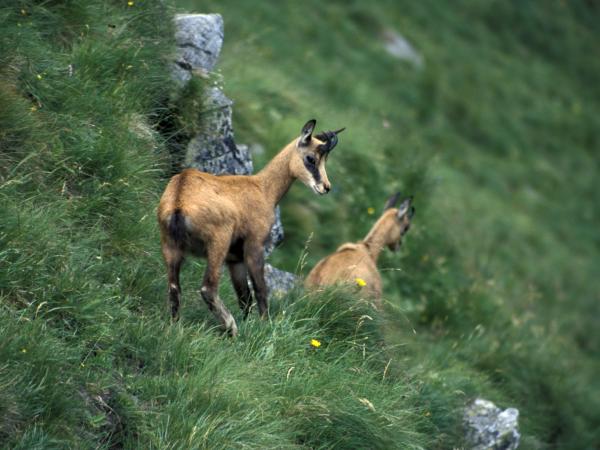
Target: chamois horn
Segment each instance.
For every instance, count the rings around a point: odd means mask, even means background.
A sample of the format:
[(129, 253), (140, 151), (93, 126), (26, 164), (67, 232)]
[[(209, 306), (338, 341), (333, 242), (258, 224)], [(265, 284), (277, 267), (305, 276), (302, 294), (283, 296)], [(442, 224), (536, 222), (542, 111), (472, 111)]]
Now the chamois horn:
[(319, 146), (319, 151), (320, 149), (321, 154), (325, 155), (329, 153), (336, 146), (338, 141), (337, 135), (346, 129), (344, 127), (340, 129), (335, 131), (330, 131), (322, 132), (315, 136), (318, 139), (325, 142), (325, 143)]

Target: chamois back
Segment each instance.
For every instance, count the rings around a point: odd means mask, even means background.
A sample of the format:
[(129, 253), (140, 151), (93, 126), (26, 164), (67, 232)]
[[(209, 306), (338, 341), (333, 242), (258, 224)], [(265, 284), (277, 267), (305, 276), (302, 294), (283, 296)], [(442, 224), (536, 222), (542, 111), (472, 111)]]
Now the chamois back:
[(168, 286), (172, 318), (178, 319), (181, 293), (179, 274), (185, 255), (190, 254), (207, 258), (207, 265), (201, 289), (202, 297), (220, 322), (222, 327), (232, 335), (237, 334), (237, 324), (218, 296), (218, 286), (222, 264), (227, 264), (240, 306), (245, 318), (249, 313), (253, 300), (248, 284), (249, 275), (257, 301), (260, 317), (268, 315), (267, 291), (264, 276), (264, 251), (275, 217), (275, 207), (295, 180), (299, 179), (317, 194), (326, 194), (331, 188), (325, 169), (325, 162), (338, 141), (337, 134), (343, 130), (325, 132), (312, 137), (316, 121), (311, 119), (304, 125), (299, 136), (286, 145), (257, 175), (224, 175), (218, 176), (188, 168), (170, 179), (160, 200), (157, 213), (161, 237), (161, 247), (168, 274)]

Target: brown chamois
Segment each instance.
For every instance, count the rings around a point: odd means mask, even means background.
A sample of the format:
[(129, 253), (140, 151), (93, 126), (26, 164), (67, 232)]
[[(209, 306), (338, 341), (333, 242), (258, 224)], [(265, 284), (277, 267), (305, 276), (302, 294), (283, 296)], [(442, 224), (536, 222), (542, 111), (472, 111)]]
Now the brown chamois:
[(337, 143), (337, 134), (343, 130), (325, 132), (312, 136), (316, 124), (316, 120), (309, 120), (302, 129), (301, 135), (286, 146), (256, 175), (224, 175), (218, 176), (193, 169), (186, 169), (171, 178), (161, 198), (158, 208), (158, 219), (161, 237), (161, 246), (168, 273), (168, 290), (173, 320), (178, 318), (181, 293), (179, 275), (185, 254), (190, 254), (206, 258), (207, 264), (201, 288), (201, 295), (226, 332), (233, 336), (237, 334), (237, 326), (234, 319), (219, 297), (218, 287), (222, 264), (227, 264), (233, 285), (245, 319), (253, 302), (248, 283), (249, 274), (261, 317), (268, 315), (267, 291), (264, 275), (264, 251), (275, 216), (275, 207), (288, 190), (295, 179), (299, 179), (317, 194), (326, 194), (331, 188), (325, 169), (326, 158)]
[(342, 245), (332, 254), (324, 258), (311, 270), (305, 281), (305, 287), (313, 289), (318, 286), (331, 285), (338, 283), (349, 283), (363, 285), (368, 295), (376, 300), (379, 307), (382, 293), (381, 277), (377, 269), (377, 259), (382, 249), (386, 246), (393, 251), (397, 251), (401, 244), (403, 235), (409, 230), (412, 218), (416, 209), (411, 205), (412, 197), (406, 198), (398, 208), (394, 207), (401, 193), (396, 193), (388, 199), (382, 216), (378, 219), (364, 239), (356, 243), (347, 243)]

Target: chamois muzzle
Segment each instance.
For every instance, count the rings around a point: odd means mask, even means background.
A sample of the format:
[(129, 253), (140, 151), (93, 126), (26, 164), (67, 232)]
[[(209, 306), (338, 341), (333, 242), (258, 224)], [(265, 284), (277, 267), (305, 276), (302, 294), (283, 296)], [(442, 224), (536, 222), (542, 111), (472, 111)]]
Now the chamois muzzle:
[(318, 140), (324, 141), (324, 144), (321, 144), (318, 148), (320, 153), (324, 156), (328, 155), (338, 143), (338, 139), (337, 135), (346, 129), (344, 127), (336, 131), (328, 131), (322, 132), (315, 136)]

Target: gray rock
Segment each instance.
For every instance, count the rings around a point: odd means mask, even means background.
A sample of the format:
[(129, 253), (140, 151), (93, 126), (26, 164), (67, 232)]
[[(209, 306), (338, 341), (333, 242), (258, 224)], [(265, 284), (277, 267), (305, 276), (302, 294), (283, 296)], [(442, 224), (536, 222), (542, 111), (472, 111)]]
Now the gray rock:
[(199, 71), (207, 74), (212, 71), (217, 61), (222, 46), (224, 33), (222, 17), (218, 14), (177, 14), (175, 18), (175, 37), (177, 49), (177, 54), (173, 70), (173, 77), (183, 86), (191, 77), (192, 71)]
[(189, 167), (194, 167), (200, 170), (216, 174), (230, 174), (247, 175), (253, 173), (253, 165), (247, 146), (237, 146), (234, 141), (232, 122), (232, 101), (226, 97), (220, 89), (214, 87), (206, 90), (202, 118), (203, 130), (189, 142), (186, 152), (185, 165)]
[(274, 248), (282, 242), (284, 238), (284, 233), (283, 226), (281, 221), (280, 208), (278, 205), (275, 210), (275, 221), (271, 229), (270, 236), (270, 240), (265, 247), (265, 251), (266, 257), (272, 252)]
[(415, 67), (420, 68), (422, 67), (424, 62), (421, 54), (415, 50), (408, 40), (399, 33), (393, 30), (389, 29), (383, 32), (384, 46), (388, 53), (399, 60), (404, 60), (412, 63)]
[(464, 420), (467, 431), (466, 436), (472, 450), (513, 450), (518, 448), (520, 436), (518, 430), (518, 410), (514, 408), (509, 408), (503, 411), (491, 402), (483, 399), (477, 399), (465, 409)]
[[(217, 175), (226, 174), (248, 175), (253, 173), (253, 164), (248, 146), (235, 144), (232, 120), (232, 110), (233, 102), (217, 87), (212, 87), (205, 90), (202, 118), (202, 131), (191, 139), (187, 145), (184, 165)], [(190, 80), (194, 72), (206, 75), (213, 70), (218, 58), (223, 40), (223, 20), (219, 14), (184, 14), (175, 16), (176, 38), (178, 53), (173, 71), (173, 79), (182, 86)], [(265, 268), (265, 276), (270, 294), (278, 295), (286, 292), (293, 287), (296, 278), (293, 274), (282, 271), (267, 264)], [(271, 231), (270, 241), (264, 249), (267, 257), (277, 245), (282, 242), (284, 235), (278, 206), (275, 212), (276, 219)]]
[(297, 276), (293, 274), (276, 268), (267, 263), (265, 266), (265, 279), (270, 297), (281, 297), (291, 290), (299, 280)]

